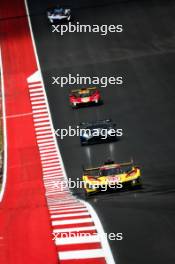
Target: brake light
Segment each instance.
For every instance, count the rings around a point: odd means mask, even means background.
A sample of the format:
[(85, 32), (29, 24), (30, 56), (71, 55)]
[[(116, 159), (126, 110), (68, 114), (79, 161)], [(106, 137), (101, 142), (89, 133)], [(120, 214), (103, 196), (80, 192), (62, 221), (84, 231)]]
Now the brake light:
[(131, 171), (126, 175), (126, 179), (128, 177), (131, 177), (135, 175), (137, 171), (137, 169), (135, 169)]
[(97, 91), (93, 93), (92, 96), (93, 97), (99, 96), (99, 92)]
[(73, 101), (77, 101), (75, 102), (80, 101), (80, 99), (73, 95), (70, 95), (70, 100)]
[(88, 179), (91, 180), (98, 181), (98, 179), (97, 179), (92, 176), (88, 176)]

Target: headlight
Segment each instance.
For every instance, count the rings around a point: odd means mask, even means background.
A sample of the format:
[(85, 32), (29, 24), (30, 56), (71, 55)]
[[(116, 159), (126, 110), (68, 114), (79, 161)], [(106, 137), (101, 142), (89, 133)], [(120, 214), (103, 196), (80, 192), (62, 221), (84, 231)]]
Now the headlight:
[(98, 187), (95, 185), (89, 184), (88, 188), (91, 189), (96, 189)]
[(86, 132), (85, 134), (84, 132), (83, 137), (87, 139), (88, 137), (89, 139), (89, 136)]

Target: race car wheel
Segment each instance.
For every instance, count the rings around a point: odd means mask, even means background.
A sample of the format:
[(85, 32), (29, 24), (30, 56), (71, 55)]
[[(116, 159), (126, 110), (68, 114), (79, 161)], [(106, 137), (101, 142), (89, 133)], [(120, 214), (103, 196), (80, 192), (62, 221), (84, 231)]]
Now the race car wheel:
[(52, 24), (53, 24), (54, 21), (51, 19), (49, 19), (49, 23)]
[(141, 180), (140, 179), (136, 179), (136, 180), (131, 181), (131, 187), (135, 188), (140, 187), (141, 187), (142, 183), (141, 185)]
[(77, 108), (77, 104), (76, 103), (72, 103), (72, 108)]

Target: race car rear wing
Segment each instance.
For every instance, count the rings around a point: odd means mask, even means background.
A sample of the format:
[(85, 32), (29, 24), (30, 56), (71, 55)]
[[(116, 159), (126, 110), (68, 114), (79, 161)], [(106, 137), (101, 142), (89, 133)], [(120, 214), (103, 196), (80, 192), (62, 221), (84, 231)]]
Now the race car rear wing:
[(91, 90), (96, 90), (98, 88), (94, 87), (89, 87), (91, 88), (83, 88), (79, 89), (71, 90), (71, 93), (75, 93), (80, 91), (84, 89)]
[[(131, 166), (132, 165), (133, 167), (134, 163), (133, 159), (131, 159), (131, 161), (123, 163), (115, 163), (111, 161), (110, 163), (108, 162), (107, 162), (103, 165), (116, 165), (124, 167), (125, 166)], [(88, 168), (83, 168), (83, 170), (85, 173), (91, 171), (97, 171), (103, 166), (98, 166), (100, 167)]]
[(112, 123), (112, 120), (110, 119), (105, 119), (103, 120), (98, 120), (90, 122), (82, 122), (78, 125), (82, 126), (93, 125), (105, 124)]
[(83, 168), (83, 171), (86, 172), (92, 171), (96, 171), (100, 169), (100, 167), (95, 167), (97, 168)]
[(134, 165), (134, 162), (132, 158), (131, 161), (123, 163), (118, 163), (118, 165), (123, 166), (127, 166)]
[(80, 91), (84, 89), (85, 90), (96, 90), (98, 88), (94, 87), (89, 87), (91, 88), (83, 88), (79, 89), (71, 90), (72, 93), (75, 93)]

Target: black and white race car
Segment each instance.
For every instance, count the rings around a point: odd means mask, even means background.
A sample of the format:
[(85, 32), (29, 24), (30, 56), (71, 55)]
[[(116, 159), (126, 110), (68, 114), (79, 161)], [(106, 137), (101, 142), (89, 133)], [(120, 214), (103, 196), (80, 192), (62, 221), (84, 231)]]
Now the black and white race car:
[(70, 9), (66, 9), (58, 6), (57, 7), (49, 8), (47, 11), (47, 17), (51, 24), (62, 21), (70, 21), (71, 19), (71, 11)]
[(80, 139), (81, 145), (86, 145), (100, 143), (110, 142), (115, 141), (120, 137), (124, 134), (123, 133), (122, 129), (116, 129), (116, 124), (109, 119), (105, 119), (107, 120), (101, 120), (93, 122), (91, 122), (85, 123), (87, 122), (80, 123)]

